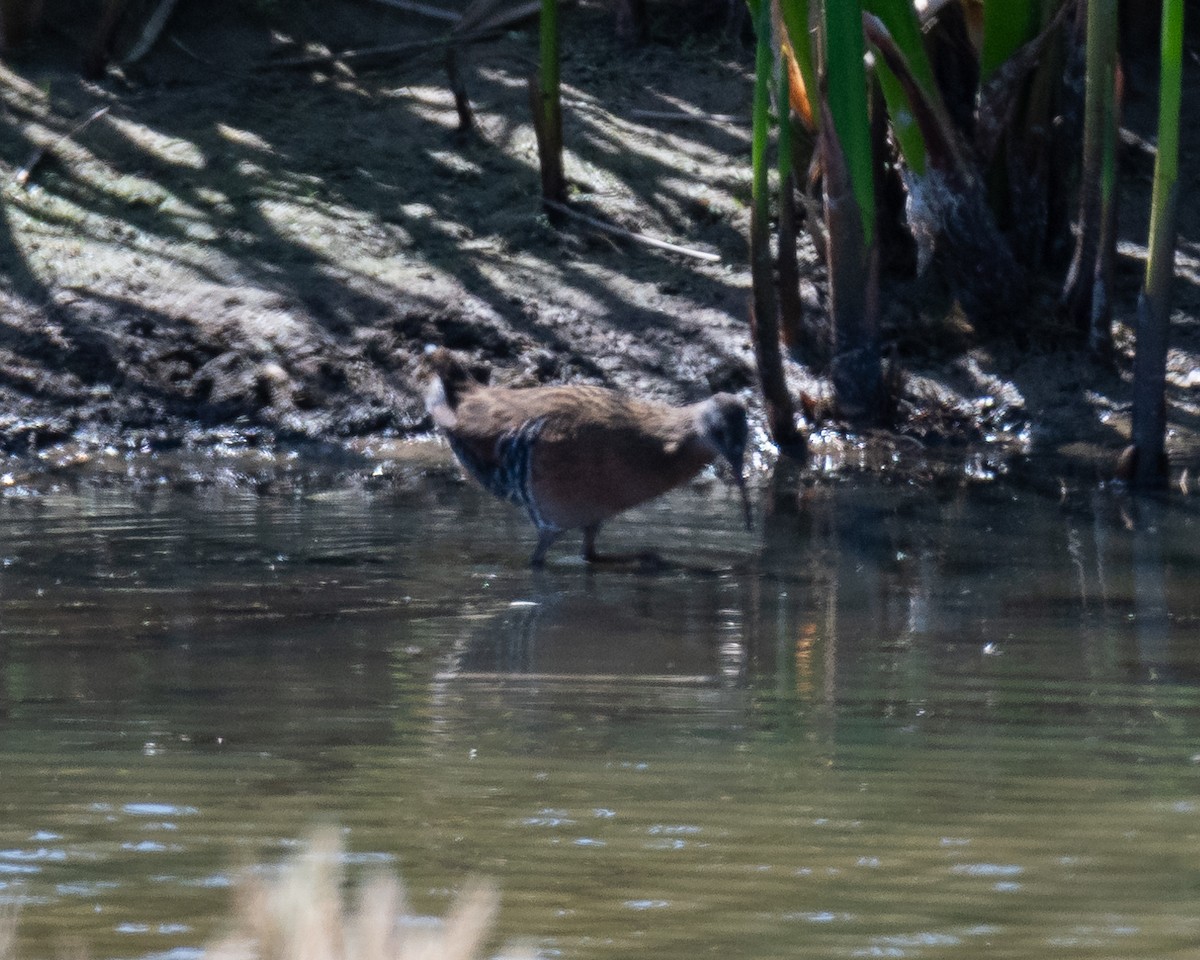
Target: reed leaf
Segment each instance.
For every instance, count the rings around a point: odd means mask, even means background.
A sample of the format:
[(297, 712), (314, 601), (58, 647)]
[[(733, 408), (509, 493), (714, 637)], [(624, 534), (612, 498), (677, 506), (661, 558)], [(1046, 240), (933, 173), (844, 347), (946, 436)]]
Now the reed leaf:
[(799, 290), (799, 268), (797, 251), (798, 221), (795, 192), (793, 131), (791, 114), (792, 106), (792, 69), (785, 56), (779, 64), (776, 108), (778, 119), (777, 153), (779, 193), (778, 206), (777, 252), (776, 257), (779, 291), (780, 329), (782, 340), (793, 352), (798, 349), (802, 340), (802, 303)]
[(985, 82), (1024, 44), (1036, 34), (1040, 25), (1042, 0), (988, 0), (983, 5), (983, 35), (980, 59), (980, 82)]
[(877, 52), (880, 66), (897, 80), (905, 100), (905, 107), (920, 130), (932, 166), (957, 179), (970, 179), (972, 175), (970, 165), (965, 158), (959, 134), (949, 119), (937, 87), (928, 88), (922, 85), (914, 68), (882, 19), (870, 12), (863, 14), (862, 21), (866, 37)]
[[(898, 48), (907, 60), (913, 76), (927, 94), (935, 94), (937, 89), (932, 65), (925, 48), (919, 20), (911, 0), (865, 0), (864, 9), (877, 17), (886, 27)], [(911, 172), (919, 176), (924, 174), (926, 169), (926, 148), (921, 128), (914, 115), (902, 82), (885, 63), (876, 63), (876, 74), (885, 100), (893, 134), (905, 164)]]
[(824, 4), (825, 82), (822, 98), (828, 105), (837, 143), (842, 155), (860, 219), (864, 249), (873, 245), (875, 231), (874, 173), (868, 107), (866, 75), (863, 67), (864, 47), (861, 6), (852, 0), (829, 0)]
[(815, 130), (820, 113), (812, 108), (812, 99), (818, 90), (812, 33), (810, 27), (810, 0), (777, 0), (784, 33), (780, 45), (789, 77), (789, 103), (810, 130)]
[(831, 376), (836, 407), (843, 417), (861, 423), (877, 423), (883, 414), (883, 392), (878, 323), (878, 270), (874, 162), (864, 59), (863, 14), (860, 3), (849, 0), (827, 0), (823, 7), (825, 75), (820, 98), (819, 148), (823, 174), (823, 205), (828, 237), (827, 252), (833, 337)]

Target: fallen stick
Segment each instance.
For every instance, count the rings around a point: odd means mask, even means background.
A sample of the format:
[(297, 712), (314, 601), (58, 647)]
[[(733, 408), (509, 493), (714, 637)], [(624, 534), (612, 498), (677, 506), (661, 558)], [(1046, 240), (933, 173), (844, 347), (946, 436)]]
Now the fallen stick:
[(649, 246), (670, 251), (710, 262), (719, 262), (721, 257), (717, 254), (686, 247), (634, 232), (605, 222), (582, 213), (565, 204), (553, 200), (542, 198), (543, 205), (564, 215), (584, 223), (595, 229)]
[(96, 110), (84, 120), (78, 124), (68, 132), (59, 136), (54, 142), (47, 146), (35, 148), (29, 156), (24, 166), (19, 169), (14, 175), (14, 182), (21, 187), (25, 187), (31, 179), (36, 168), (48, 152), (56, 151), (63, 143), (76, 137), (95, 121), (102, 117), (109, 112), (110, 107), (106, 105)]

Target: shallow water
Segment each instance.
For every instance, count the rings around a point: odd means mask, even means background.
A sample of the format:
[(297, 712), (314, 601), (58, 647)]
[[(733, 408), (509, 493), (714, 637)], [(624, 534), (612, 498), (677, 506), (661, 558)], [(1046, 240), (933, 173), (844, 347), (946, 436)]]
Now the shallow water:
[(418, 912), (441, 915), (470, 873), (484, 873), (502, 884), (501, 936), (530, 938), (542, 957), (958, 957), (1185, 957), (1200, 945), (1200, 515), (1196, 500), (1140, 506), (1103, 489), (1048, 495), (1006, 484), (829, 483), (791, 494), (760, 490), (757, 532), (740, 530), (736, 498), (716, 482), (682, 492), (611, 525), (600, 545), (614, 551), (655, 547), (675, 565), (657, 572), (586, 571), (566, 539), (540, 576), (525, 567), (533, 537), (521, 517), (440, 470), (372, 489), (307, 495), (88, 489), (0, 499), (0, 899), (21, 904), (21, 957), (54, 957), (78, 942), (94, 957), (191, 956), (227, 915), (235, 866), (284, 855), (317, 823), (342, 825), (353, 878), (380, 865), (400, 871)]

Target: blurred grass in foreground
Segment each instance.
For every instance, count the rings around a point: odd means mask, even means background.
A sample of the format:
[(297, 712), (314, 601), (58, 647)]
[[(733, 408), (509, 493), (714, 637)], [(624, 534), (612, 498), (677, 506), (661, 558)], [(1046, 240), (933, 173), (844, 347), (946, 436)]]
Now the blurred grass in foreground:
[[(449, 914), (439, 922), (411, 912), (398, 877), (382, 871), (364, 881), (351, 897), (344, 898), (343, 850), (334, 829), (317, 831), (302, 852), (276, 869), (248, 871), (235, 887), (229, 931), (204, 949), (206, 960), (477, 960), (484, 957), (499, 906), (499, 893), (493, 885), (480, 881), (468, 883), (458, 896)], [(17, 913), (0, 909), (0, 960), (16, 960)], [(528, 950), (508, 949), (503, 955), (513, 960), (532, 955)]]

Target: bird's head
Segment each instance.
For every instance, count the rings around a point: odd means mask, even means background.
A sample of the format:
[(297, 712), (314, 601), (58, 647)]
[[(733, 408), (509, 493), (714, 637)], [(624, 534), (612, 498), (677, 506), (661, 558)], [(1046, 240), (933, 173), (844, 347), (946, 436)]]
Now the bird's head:
[(459, 356), (447, 349), (430, 345), (425, 348), (422, 365), (429, 382), (425, 397), (426, 406), (436, 423), (443, 428), (450, 429), (456, 425), (456, 410), (461, 399), (469, 391), (487, 383), (490, 371), (485, 367), (468, 367)]
[(748, 424), (746, 408), (739, 398), (727, 393), (718, 393), (701, 405), (699, 422), (700, 434), (704, 442), (717, 454), (728, 462), (741, 495), (747, 528), (751, 527), (751, 512), (744, 474), (744, 459), (748, 436)]

